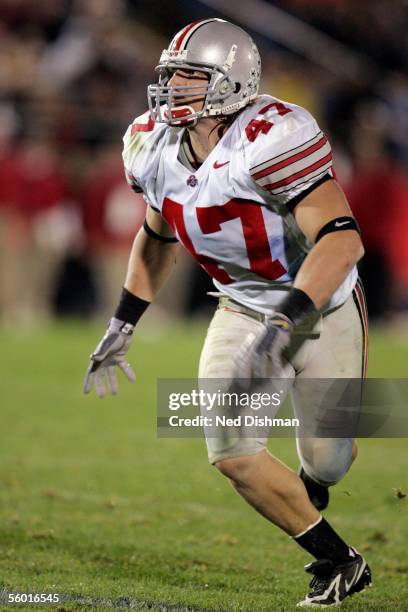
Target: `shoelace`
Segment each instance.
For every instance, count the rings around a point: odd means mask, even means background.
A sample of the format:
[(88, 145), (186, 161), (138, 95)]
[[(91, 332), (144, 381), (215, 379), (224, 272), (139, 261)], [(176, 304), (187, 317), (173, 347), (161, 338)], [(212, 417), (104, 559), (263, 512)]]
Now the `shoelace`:
[(321, 559), (305, 566), (305, 571), (313, 575), (313, 577), (310, 583), (309, 587), (314, 590), (309, 593), (309, 595), (318, 595), (324, 593), (336, 573), (335, 567), (332, 561), (325, 559)]
[(315, 589), (317, 593), (317, 591), (327, 587), (327, 586), (330, 582), (331, 578), (331, 576), (321, 577), (323, 576), (317, 576), (315, 575), (312, 579), (309, 585), (309, 587), (313, 589), (317, 584), (318, 586), (319, 587)]

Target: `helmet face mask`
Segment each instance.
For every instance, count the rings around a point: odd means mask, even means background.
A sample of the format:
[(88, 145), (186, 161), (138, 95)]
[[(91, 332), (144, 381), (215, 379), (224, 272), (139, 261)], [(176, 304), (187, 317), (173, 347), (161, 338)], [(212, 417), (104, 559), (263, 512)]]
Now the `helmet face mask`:
[[(251, 38), (239, 27), (219, 19), (207, 19), (189, 25), (174, 37), (168, 49), (163, 51), (156, 71), (159, 75), (158, 83), (148, 85), (148, 99), (151, 116), (157, 122), (176, 126), (193, 125), (202, 117), (231, 114), (244, 107), (257, 96), (261, 69), (259, 53)], [(209, 76), (206, 84), (168, 85), (172, 75), (176, 70), (182, 70), (192, 74), (197, 71)], [(190, 104), (198, 99), (203, 98), (201, 110), (195, 110)], [(183, 104), (183, 99), (191, 102)]]
[[(178, 125), (195, 122), (200, 118), (212, 114), (208, 107), (210, 102), (222, 102), (234, 91), (235, 85), (222, 67), (218, 66), (204, 66), (200, 64), (191, 65), (186, 63), (180, 64), (173, 62), (165, 64), (160, 64), (155, 68), (159, 75), (159, 83), (149, 85), (148, 92), (149, 109), (155, 121)], [(190, 72), (192, 80), (194, 72), (199, 72), (207, 75), (207, 82), (202, 84), (176, 85), (168, 85), (173, 73), (180, 69)], [(183, 104), (184, 98), (194, 102), (202, 99), (203, 103), (201, 110), (196, 110), (188, 104)]]

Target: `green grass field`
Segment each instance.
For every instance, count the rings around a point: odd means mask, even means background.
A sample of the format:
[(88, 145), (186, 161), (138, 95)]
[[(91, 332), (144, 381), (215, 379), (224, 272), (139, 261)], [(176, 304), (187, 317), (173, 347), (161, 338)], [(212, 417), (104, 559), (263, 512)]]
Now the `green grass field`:
[[(194, 377), (204, 331), (202, 326), (179, 327), (155, 336), (144, 335), (135, 339), (131, 357), (139, 378), (133, 387), (122, 378), (120, 396), (103, 400), (82, 396), (81, 387), (87, 357), (99, 338), (101, 326), (60, 325), (25, 334), (2, 331), (0, 479), (1, 489), (0, 526), (0, 585), (12, 591), (55, 592), (83, 598), (81, 602), (73, 600), (52, 608), (62, 610), (120, 608), (163, 610), (290, 611), (307, 590), (308, 580), (301, 567), (310, 559), (289, 538), (259, 516), (239, 498), (222, 476), (207, 464), (204, 440), (156, 439), (156, 377)], [(326, 516), (347, 539), (365, 553), (374, 571), (374, 588), (344, 603), (345, 610), (408, 610), (408, 499), (399, 499), (395, 490), (408, 491), (407, 439), (361, 440), (359, 459), (350, 474), (332, 491), (332, 502)], [(370, 376), (407, 377), (408, 351), (407, 338), (373, 334)], [(297, 461), (293, 440), (278, 439), (270, 443), (271, 450), (295, 469)]]

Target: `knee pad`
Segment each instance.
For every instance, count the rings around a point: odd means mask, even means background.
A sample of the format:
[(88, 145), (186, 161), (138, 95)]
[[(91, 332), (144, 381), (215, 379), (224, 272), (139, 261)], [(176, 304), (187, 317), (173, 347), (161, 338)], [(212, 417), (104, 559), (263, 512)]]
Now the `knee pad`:
[(298, 450), (302, 465), (308, 476), (317, 482), (326, 486), (335, 484), (341, 480), (347, 472), (353, 460), (352, 453), (353, 443), (353, 439), (329, 438), (318, 438), (314, 439), (307, 438), (298, 440)]

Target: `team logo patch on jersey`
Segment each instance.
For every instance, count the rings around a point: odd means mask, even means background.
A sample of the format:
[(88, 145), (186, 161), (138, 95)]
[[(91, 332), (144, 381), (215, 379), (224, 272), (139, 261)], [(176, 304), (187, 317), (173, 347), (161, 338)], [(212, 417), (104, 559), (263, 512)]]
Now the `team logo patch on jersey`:
[(198, 182), (197, 178), (193, 175), (190, 175), (187, 180), (187, 185), (193, 187), (197, 186)]

